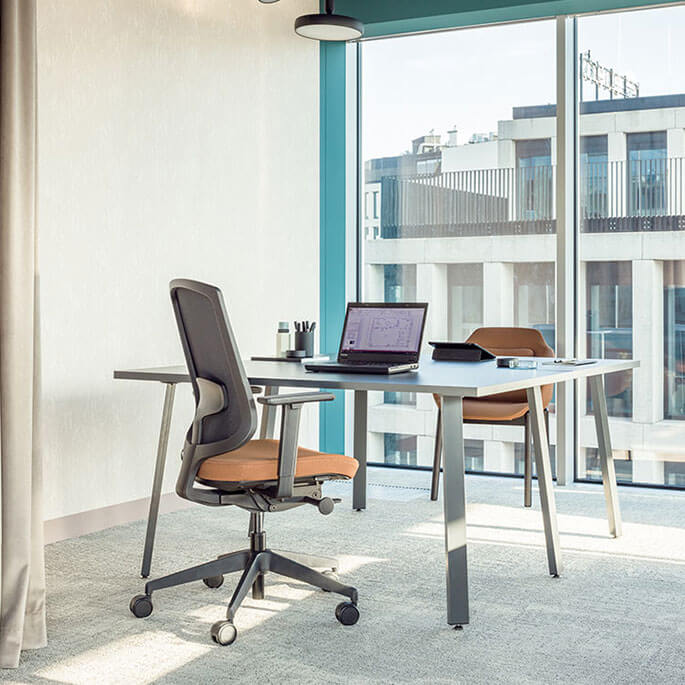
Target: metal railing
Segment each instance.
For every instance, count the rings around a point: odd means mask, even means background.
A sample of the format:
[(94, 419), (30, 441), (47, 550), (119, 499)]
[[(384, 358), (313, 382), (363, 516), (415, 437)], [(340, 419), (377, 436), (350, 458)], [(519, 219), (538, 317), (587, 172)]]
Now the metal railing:
[(684, 167), (685, 160), (681, 158), (655, 159), (587, 163), (580, 166), (581, 209), (584, 218), (637, 217), (675, 215), (683, 215)]
[[(429, 175), (381, 177), (381, 199), (380, 234), (381, 238), (555, 233), (555, 168), (552, 164), (529, 167), (468, 170)], [(670, 230), (685, 230), (685, 159), (681, 158), (582, 163), (579, 171), (578, 184), (580, 196), (580, 231), (587, 232)]]

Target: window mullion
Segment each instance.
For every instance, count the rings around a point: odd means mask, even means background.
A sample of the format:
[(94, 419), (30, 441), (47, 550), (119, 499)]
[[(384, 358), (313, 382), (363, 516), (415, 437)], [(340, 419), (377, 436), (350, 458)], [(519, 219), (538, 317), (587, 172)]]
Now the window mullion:
[[(556, 248), (556, 354), (561, 357), (573, 357), (576, 352), (575, 329), (575, 284), (576, 280), (575, 235), (576, 205), (575, 178), (577, 146), (576, 49), (575, 18), (561, 15), (557, 20), (557, 40), (556, 55), (557, 77), (556, 166), (557, 243)], [(561, 485), (572, 482), (574, 478), (574, 459), (576, 440), (576, 423), (574, 419), (574, 382), (557, 385), (556, 398), (556, 438), (557, 482)]]

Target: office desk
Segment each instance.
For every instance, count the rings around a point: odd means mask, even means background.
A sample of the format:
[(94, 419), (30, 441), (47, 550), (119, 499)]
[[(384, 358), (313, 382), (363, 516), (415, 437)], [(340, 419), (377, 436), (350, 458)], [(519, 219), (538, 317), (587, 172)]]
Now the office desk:
[[(561, 563), (551, 467), (544, 422), (541, 386), (589, 377), (594, 411), (610, 534), (618, 537), (621, 533), (621, 523), (604, 388), (604, 374), (637, 368), (640, 362), (629, 360), (597, 360), (592, 364), (574, 367), (548, 364), (532, 370), (497, 368), (494, 361), (476, 362), (436, 362), (423, 357), (418, 372), (390, 376), (307, 372), (302, 365), (291, 363), (245, 361), (245, 371), (250, 383), (265, 386), (268, 394), (277, 393), (279, 387), (338, 389), (354, 391), (354, 441), (352, 454), (360, 463), (353, 485), (353, 508), (360, 510), (366, 507), (367, 392), (372, 391), (435, 393), (442, 397), (443, 490), (444, 528), (447, 569), (447, 623), (459, 626), (469, 623), (464, 450), (462, 402), (463, 397), (481, 397), (514, 390), (526, 390), (530, 409), (533, 439), (549, 570), (550, 575), (559, 576)], [(167, 447), (170, 421), (176, 384), (190, 381), (185, 366), (114, 371), (114, 378), (162, 382), (166, 389), (146, 538), (142, 572), (144, 578), (149, 574)], [(273, 437), (275, 410), (264, 408), (259, 437)]]

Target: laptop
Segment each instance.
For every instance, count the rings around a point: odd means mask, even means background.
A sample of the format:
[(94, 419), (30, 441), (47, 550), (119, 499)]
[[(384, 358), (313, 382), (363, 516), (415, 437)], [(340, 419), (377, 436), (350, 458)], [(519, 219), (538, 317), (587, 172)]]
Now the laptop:
[(428, 304), (424, 303), (348, 303), (337, 360), (328, 362), (310, 362), (303, 364), (308, 371), (377, 374), (397, 374), (417, 369)]

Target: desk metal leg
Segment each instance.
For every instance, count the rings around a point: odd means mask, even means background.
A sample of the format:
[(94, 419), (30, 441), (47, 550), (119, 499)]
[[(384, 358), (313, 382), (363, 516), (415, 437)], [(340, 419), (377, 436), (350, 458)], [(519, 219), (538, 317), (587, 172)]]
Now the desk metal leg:
[(461, 397), (450, 397), (442, 396), (442, 419), (441, 424), (443, 452), (443, 494), (445, 541), (447, 568), (446, 573), (447, 595), (447, 621), (449, 625), (461, 626), (469, 623), (468, 576), (467, 562), (465, 476), (465, 459), (463, 425), (463, 405)]
[[(274, 439), (275, 423), (277, 407), (263, 405), (260, 428), (260, 439)], [(264, 392), (264, 396), (270, 396), (277, 395), (279, 391), (278, 386), (266, 386)]]
[(620, 537), (622, 533), (622, 524), (618, 499), (616, 478), (610, 434), (604, 384), (604, 378), (601, 374), (589, 377), (592, 402), (594, 413), (602, 475), (610, 533), (614, 537)]
[(176, 386), (175, 383), (166, 383), (165, 394), (154, 475), (149, 510), (141, 574), (143, 578), (149, 577), (160, 501), (163, 478), (164, 474), (172, 413)]
[(527, 397), (531, 415), (531, 426), (533, 437), (537, 474), (547, 551), (549, 572), (553, 576), (559, 576), (561, 569), (561, 560), (556, 510), (551, 467), (541, 391), (540, 387), (527, 388)]
[(354, 393), (354, 434), (353, 455), (359, 464), (358, 470), (353, 481), (353, 508), (359, 511), (366, 508), (367, 466), (367, 407), (368, 401), (367, 392), (363, 390), (356, 390)]

